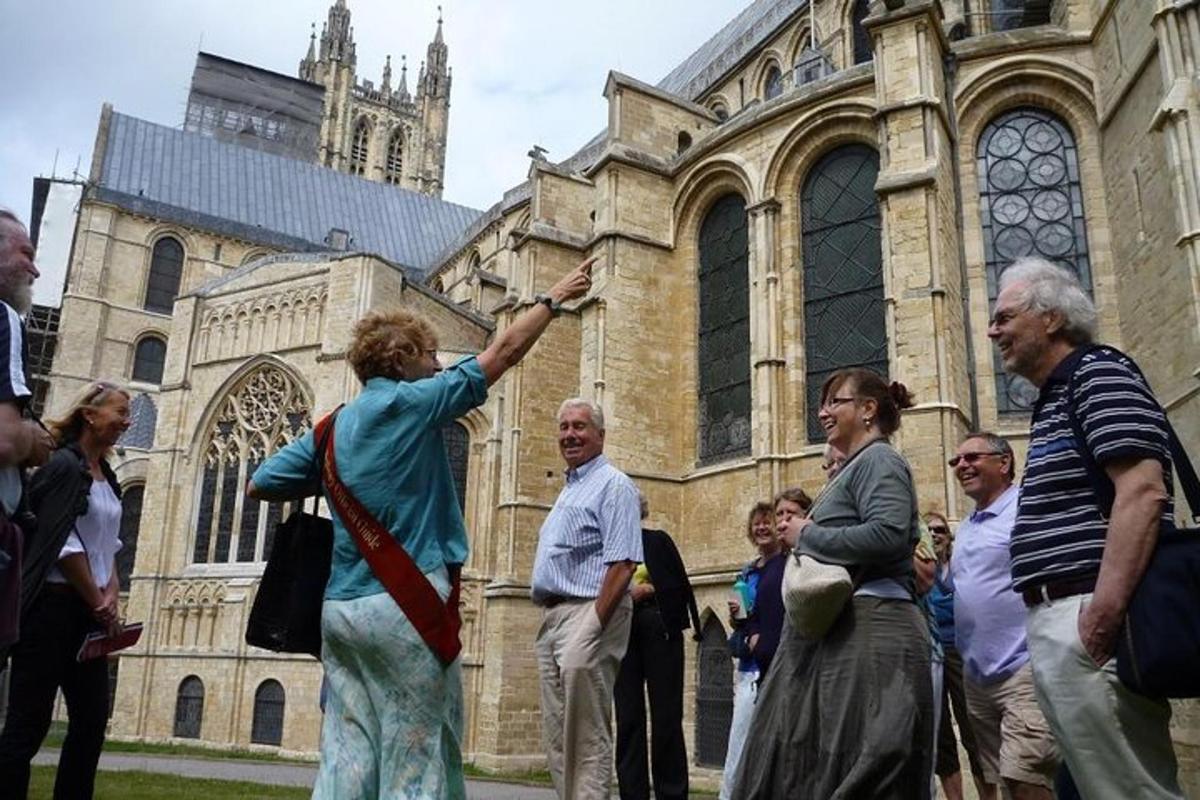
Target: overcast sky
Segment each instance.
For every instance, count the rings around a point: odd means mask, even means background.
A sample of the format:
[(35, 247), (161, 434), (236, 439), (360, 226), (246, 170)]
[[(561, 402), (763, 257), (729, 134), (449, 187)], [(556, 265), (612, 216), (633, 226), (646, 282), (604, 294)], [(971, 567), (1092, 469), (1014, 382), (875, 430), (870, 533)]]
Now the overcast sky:
[[(0, 0), (5, 32), (0, 59), (0, 204), (28, 218), (33, 176), (88, 174), (101, 104), (110, 101), (117, 111), (180, 128), (196, 52), (200, 49), (293, 76), (306, 50), (312, 22), (319, 30), (332, 0), (258, 0)], [(602, 92), (608, 70), (615, 69), (654, 84), (745, 7), (749, 0), (442, 0), (445, 12), (444, 32), (453, 73), (445, 199), (485, 210), (527, 174), (529, 146), (541, 143), (554, 161), (568, 156), (606, 125), (606, 107)], [(438, 0), (348, 0), (355, 32), (359, 76), (379, 83), (386, 54), (391, 54), (397, 81), (401, 54), (408, 55), (410, 91), (436, 26)]]

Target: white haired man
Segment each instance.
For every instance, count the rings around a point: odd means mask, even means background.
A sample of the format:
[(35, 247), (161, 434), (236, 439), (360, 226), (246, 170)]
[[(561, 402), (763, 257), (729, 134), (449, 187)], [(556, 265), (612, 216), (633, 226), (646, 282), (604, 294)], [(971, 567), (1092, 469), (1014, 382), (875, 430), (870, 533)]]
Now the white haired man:
[(558, 411), (558, 446), (567, 465), (565, 485), (541, 528), (531, 581), (531, 599), (545, 610), (535, 647), (539, 666), (543, 740), (555, 789), (562, 800), (608, 800), (613, 760), (612, 709), (615, 680), (629, 640), (632, 612), (629, 583), (637, 564), (643, 560), (639, 494), (633, 482), (603, 455), (605, 431), (602, 409), (584, 399), (565, 400)]
[[(26, 346), (22, 316), (28, 314), (32, 305), (32, 283), (40, 275), (34, 264), (35, 251), (24, 224), (11, 212), (0, 207), (0, 651), (14, 642), (18, 636), (21, 595), (22, 554), (25, 549), (24, 536), (12, 520), (21, 502), (23, 491), (22, 468), (43, 465), (54, 446), (52, 438), (36, 421), (27, 418), (27, 407), (32, 396), (25, 373)], [(0, 652), (0, 669), (4, 671), (5, 653)]]
[[(1132, 693), (1118, 680), (1113, 653), (1128, 603), (1152, 555), (1161, 523), (1172, 521), (1171, 465), (1164, 412), (1130, 360), (1111, 348), (1093, 345), (1097, 323), (1094, 305), (1071, 272), (1041, 259), (1021, 259), (1004, 271), (988, 335), (997, 344), (1005, 371), (1028, 378), (1040, 391), (1032, 416), (1028, 456), (1011, 543), (1013, 586), (1026, 602), (1028, 646), (1038, 699), (1082, 795), (1092, 800), (1108, 798), (1182, 798), (1169, 730), (1169, 703)], [(1114, 499), (1109, 512), (1088, 477), (1087, 456), (1102, 467), (1112, 485)], [(1076, 441), (1069, 413), (1077, 419), (1085, 441)]]

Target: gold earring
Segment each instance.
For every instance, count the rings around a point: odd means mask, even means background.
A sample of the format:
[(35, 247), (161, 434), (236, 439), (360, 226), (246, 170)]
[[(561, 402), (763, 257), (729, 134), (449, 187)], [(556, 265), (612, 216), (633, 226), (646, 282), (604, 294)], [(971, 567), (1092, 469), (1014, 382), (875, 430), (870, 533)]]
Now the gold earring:
[(873, 418), (868, 417), (863, 420), (866, 428), (869, 430), (873, 424)]

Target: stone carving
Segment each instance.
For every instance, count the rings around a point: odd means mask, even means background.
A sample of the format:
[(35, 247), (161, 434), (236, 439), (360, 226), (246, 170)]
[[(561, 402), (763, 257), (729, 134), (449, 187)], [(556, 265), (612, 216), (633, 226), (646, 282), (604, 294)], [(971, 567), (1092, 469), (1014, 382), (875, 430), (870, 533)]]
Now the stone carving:
[(309, 285), (271, 295), (210, 308), (204, 314), (200, 329), (197, 359), (200, 363), (227, 358), (239, 357), (319, 343), (328, 291), (324, 285)]

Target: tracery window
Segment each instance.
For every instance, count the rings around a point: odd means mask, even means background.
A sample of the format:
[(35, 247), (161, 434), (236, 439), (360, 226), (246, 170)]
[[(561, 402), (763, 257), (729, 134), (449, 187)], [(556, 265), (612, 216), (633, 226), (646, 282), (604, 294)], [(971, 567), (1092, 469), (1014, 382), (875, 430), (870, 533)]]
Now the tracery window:
[(155, 384), (160, 384), (163, 376), (167, 344), (164, 340), (156, 336), (146, 336), (136, 344), (132, 373), (132, 380)]
[(807, 176), (801, 192), (802, 246), (804, 265), (804, 306), (806, 369), (807, 427), (809, 441), (824, 441), (826, 435), (817, 418), (821, 385), (831, 373), (843, 367), (860, 366), (888, 375), (886, 324), (883, 291), (880, 211), (875, 186), (879, 168), (878, 153), (868, 146), (855, 144), (838, 148), (822, 158)]
[(457, 422), (452, 422), (441, 430), (450, 466), (460, 510), (465, 512), (465, 497), (469, 458), (469, 434), (465, 426)]
[(873, 54), (871, 38), (863, 23), (869, 12), (870, 0), (856, 0), (852, 14), (852, 24), (854, 64), (860, 64), (873, 60)]
[(783, 79), (781, 70), (777, 66), (772, 65), (767, 72), (764, 81), (764, 99), (769, 100), (780, 95), (783, 89)]
[[(987, 125), (977, 145), (977, 169), (980, 187), (980, 212), (983, 232), (989, 311), (995, 306), (1000, 276), (1005, 268), (1021, 256), (1038, 255), (1074, 271), (1085, 290), (1091, 293), (1092, 281), (1076, 143), (1073, 134), (1057, 116), (1038, 108), (1018, 108), (999, 115)], [(996, 349), (992, 348), (999, 412), (1029, 412), (1037, 396), (1037, 389), (1024, 378), (1005, 374)]]
[(733, 687), (730, 654), (725, 630), (715, 615), (711, 615), (703, 626), (698, 655), (698, 678), (696, 686), (696, 712), (695, 733), (696, 763), (700, 765), (721, 768), (724, 764), (733, 710)]
[(402, 175), (404, 140), (403, 130), (398, 128), (392, 135), (387, 148), (386, 165), (386, 181), (391, 184), (400, 184)]
[(253, 712), (251, 738), (252, 743), (272, 745), (281, 745), (285, 705), (285, 691), (277, 680), (267, 679), (260, 684), (255, 693)]
[(193, 558), (194, 563), (260, 562), (270, 557), (270, 535), (277, 523), (294, 503), (259, 501), (246, 497), (243, 488), (256, 469), (269, 455), (298, 438), (312, 426), (308, 402), (303, 391), (289, 375), (277, 367), (266, 364), (247, 375), (223, 401), (203, 441), (198, 513)]
[(181, 682), (177, 692), (173, 733), (174, 736), (184, 738), (200, 738), (205, 690), (202, 682), (196, 675), (190, 675)]
[(130, 578), (135, 562), (145, 487), (142, 483), (123, 488), (121, 500), (122, 511), (119, 535), (123, 546), (116, 555), (116, 565), (121, 592), (128, 592), (130, 587)]
[(751, 453), (750, 420), (751, 416), (748, 254), (748, 226), (744, 199), (736, 194), (729, 194), (719, 199), (707, 213), (700, 227), (698, 284), (699, 314), (698, 347), (698, 456), (702, 464)]
[(360, 175), (366, 174), (369, 149), (370, 127), (368, 120), (364, 117), (359, 119), (354, 130), (351, 150), (350, 167), (351, 174)]
[(182, 244), (174, 237), (164, 236), (157, 241), (152, 250), (150, 270), (143, 307), (148, 310), (163, 313), (172, 313), (173, 304), (179, 290), (184, 260), (184, 250)]

